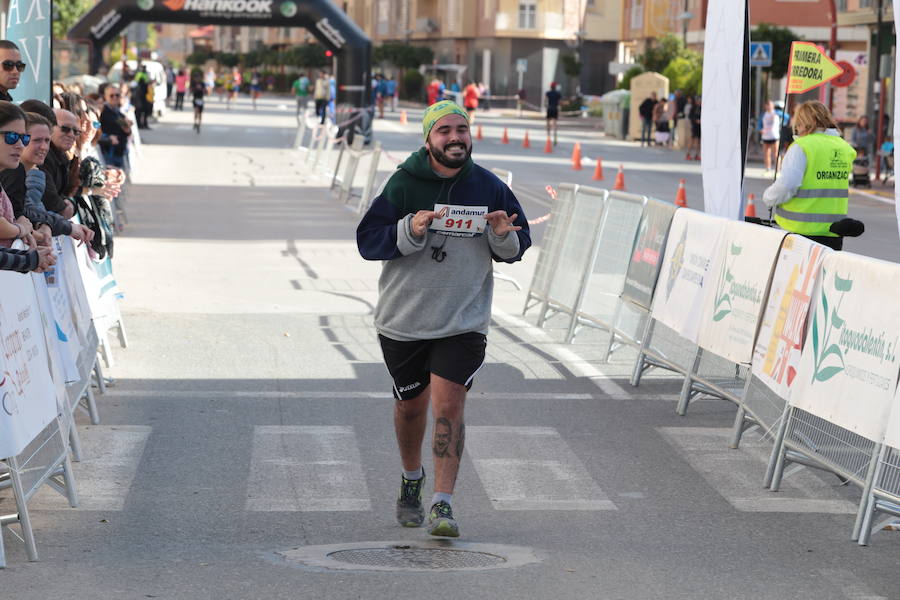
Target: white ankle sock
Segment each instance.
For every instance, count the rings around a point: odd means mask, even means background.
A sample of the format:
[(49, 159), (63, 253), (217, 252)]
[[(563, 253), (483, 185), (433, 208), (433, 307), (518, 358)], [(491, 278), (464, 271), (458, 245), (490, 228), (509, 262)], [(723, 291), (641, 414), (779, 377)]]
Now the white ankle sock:
[(421, 465), (417, 470), (411, 471), (403, 471), (403, 475), (406, 479), (411, 481), (421, 479), (424, 475), (424, 470)]
[(440, 493), (436, 492), (433, 496), (431, 504), (432, 506), (437, 503), (443, 501), (452, 506), (452, 494), (444, 493)]

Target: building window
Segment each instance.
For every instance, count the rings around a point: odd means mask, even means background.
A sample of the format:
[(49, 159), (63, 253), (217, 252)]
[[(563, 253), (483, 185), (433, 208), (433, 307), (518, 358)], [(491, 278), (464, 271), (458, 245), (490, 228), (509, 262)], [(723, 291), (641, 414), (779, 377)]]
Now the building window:
[(837, 0), (836, 3), (836, 10), (839, 12), (846, 12), (847, 10), (847, 0)]
[(871, 0), (859, 0), (859, 8), (871, 8), (872, 4)]
[(537, 9), (535, 0), (528, 0), (519, 2), (519, 29), (536, 29), (536, 15)]

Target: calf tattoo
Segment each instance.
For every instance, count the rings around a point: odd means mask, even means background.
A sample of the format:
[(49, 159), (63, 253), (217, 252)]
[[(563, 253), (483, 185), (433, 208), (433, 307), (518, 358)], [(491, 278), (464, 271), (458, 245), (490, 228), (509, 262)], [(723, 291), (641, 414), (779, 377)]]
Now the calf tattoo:
[(444, 458), (448, 456), (452, 435), (452, 428), (449, 419), (442, 417), (438, 417), (435, 422), (433, 441), (433, 453), (435, 457)]

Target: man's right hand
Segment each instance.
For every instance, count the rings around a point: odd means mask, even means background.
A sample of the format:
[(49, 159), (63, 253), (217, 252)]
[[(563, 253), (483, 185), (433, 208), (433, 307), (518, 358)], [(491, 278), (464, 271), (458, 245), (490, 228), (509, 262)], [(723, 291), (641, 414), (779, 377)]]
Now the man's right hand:
[(411, 231), (415, 237), (423, 237), (434, 218), (443, 218), (446, 214), (446, 206), (439, 211), (419, 210), (413, 217), (410, 224)]

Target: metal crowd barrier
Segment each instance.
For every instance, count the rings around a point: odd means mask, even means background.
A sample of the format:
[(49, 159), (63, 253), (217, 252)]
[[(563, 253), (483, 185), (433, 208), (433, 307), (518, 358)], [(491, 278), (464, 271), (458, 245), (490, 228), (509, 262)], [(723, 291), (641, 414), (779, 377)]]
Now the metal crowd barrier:
[(647, 197), (616, 191), (608, 193), (601, 221), (597, 229), (592, 251), (591, 268), (586, 273), (582, 284), (583, 292), (569, 323), (566, 341), (571, 342), (577, 334), (579, 326), (587, 326), (602, 329), (614, 336), (613, 319), (618, 312), (627, 272)]
[(562, 246), (562, 238), (566, 233), (573, 210), (575, 195), (578, 189), (579, 185), (563, 183), (559, 186), (556, 196), (551, 207), (550, 218), (542, 240), (542, 245), (529, 288), (523, 310), (523, 316), (531, 307), (540, 306), (538, 321), (539, 326), (543, 324), (544, 316), (548, 310), (550, 286), (553, 275), (558, 269), (560, 262), (560, 250)]

